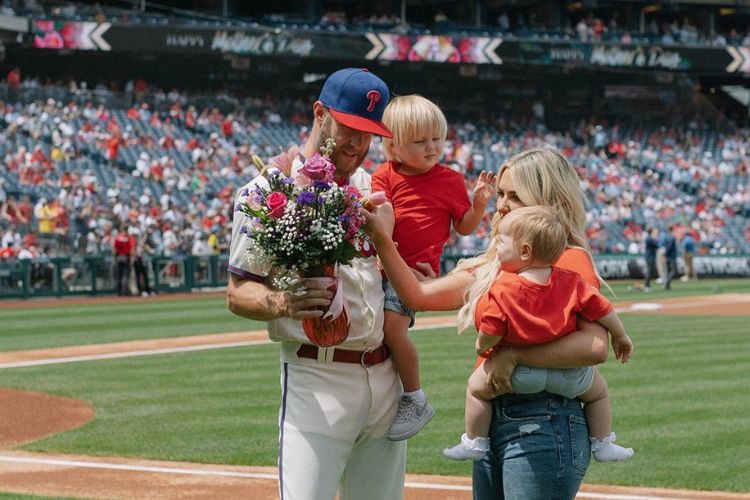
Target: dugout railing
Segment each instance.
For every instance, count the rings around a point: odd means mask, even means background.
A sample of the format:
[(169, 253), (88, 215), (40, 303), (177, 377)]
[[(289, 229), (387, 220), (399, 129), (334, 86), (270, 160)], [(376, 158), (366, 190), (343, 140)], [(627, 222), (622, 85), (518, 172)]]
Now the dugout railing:
[[(67, 257), (0, 261), (0, 298), (60, 297), (82, 295), (109, 295), (116, 294), (116, 267), (112, 256)], [(228, 278), (227, 271), (228, 255), (213, 256), (179, 256), (169, 257), (161, 256), (144, 259), (151, 290), (158, 293), (187, 292), (196, 289), (208, 289), (226, 286)], [(139, 291), (135, 279), (135, 273), (131, 268), (128, 289), (129, 295), (137, 295)]]
[[(26, 260), (0, 260), (0, 298), (59, 297), (81, 295), (116, 295), (116, 267), (112, 256), (67, 257)], [(199, 289), (223, 288), (228, 280), (228, 255), (214, 256), (161, 256), (144, 259), (151, 289), (158, 293), (188, 292)], [(750, 277), (750, 255), (728, 255), (724, 256), (696, 256), (693, 261), (696, 278)], [(646, 267), (643, 257), (627, 255), (597, 255), (595, 259), (597, 269), (604, 279), (643, 279)], [(445, 255), (441, 261), (443, 275), (453, 269), (459, 260), (471, 256), (461, 255)], [(139, 294), (132, 268), (128, 292), (133, 295)], [(683, 258), (678, 258), (677, 276), (681, 276), (685, 271)]]

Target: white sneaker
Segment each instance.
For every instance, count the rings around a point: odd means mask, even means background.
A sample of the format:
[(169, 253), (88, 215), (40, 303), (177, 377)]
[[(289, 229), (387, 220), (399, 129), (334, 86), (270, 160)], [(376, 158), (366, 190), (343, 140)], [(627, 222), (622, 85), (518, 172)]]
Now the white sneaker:
[(430, 404), (426, 400), (421, 405), (409, 396), (402, 394), (396, 415), (386, 435), (389, 440), (396, 441), (405, 440), (415, 435), (430, 421), (434, 414), (434, 410)]
[(465, 432), (461, 437), (461, 443), (450, 448), (446, 448), (442, 451), (444, 456), (452, 460), (479, 460), (485, 458), (489, 449), (489, 444), (490, 442), (488, 437), (478, 437), (471, 440)]
[(610, 436), (600, 439), (594, 437), (590, 437), (592, 453), (596, 461), (601, 462), (620, 461), (629, 459), (634, 456), (634, 450), (631, 448), (624, 448), (614, 443), (616, 437), (615, 433), (611, 433)]

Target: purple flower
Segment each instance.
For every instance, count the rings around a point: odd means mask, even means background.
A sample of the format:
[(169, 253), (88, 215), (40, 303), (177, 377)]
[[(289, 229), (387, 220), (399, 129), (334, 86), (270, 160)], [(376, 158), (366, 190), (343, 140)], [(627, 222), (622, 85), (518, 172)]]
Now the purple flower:
[(313, 183), (313, 187), (316, 189), (326, 190), (330, 189), (330, 184), (331, 183), (322, 181), (316, 180)]
[(241, 203), (237, 203), (234, 208), (235, 213), (236, 212), (243, 211), (243, 205)]
[(297, 198), (297, 202), (302, 205), (306, 205), (313, 204), (317, 197), (315, 193), (307, 191), (304, 191), (299, 194)]
[(313, 181), (322, 181), (329, 182), (333, 181), (335, 166), (329, 159), (322, 156), (318, 153), (316, 153), (306, 160), (303, 167), (299, 170)]
[(241, 198), (242, 197), (244, 197), (248, 196), (249, 192), (249, 190), (248, 188), (244, 188), (240, 193)]

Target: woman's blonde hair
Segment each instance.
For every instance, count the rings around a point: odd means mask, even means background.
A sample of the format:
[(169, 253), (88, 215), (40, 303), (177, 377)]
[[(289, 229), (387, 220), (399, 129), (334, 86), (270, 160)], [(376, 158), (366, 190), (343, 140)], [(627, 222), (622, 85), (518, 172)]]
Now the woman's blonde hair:
[[(497, 177), (497, 184), (505, 173), (510, 174), (516, 195), (525, 206), (545, 205), (551, 208), (565, 229), (567, 236), (567, 247), (579, 247), (591, 255), (585, 233), (586, 223), (586, 206), (584, 194), (580, 187), (580, 182), (577, 174), (564, 157), (554, 150), (543, 148), (535, 148), (517, 154), (506, 160), (500, 168)], [(496, 253), (498, 229), (502, 214), (496, 211), (491, 222), (491, 232), (489, 245), (485, 253), (474, 258), (459, 262), (455, 271), (472, 270), (475, 278), (467, 293), (466, 299), (458, 314), (459, 331), (463, 331), (473, 324), (474, 316), (479, 299), (487, 293), (500, 271), (500, 261)]]
[(397, 96), (390, 100), (383, 114), (383, 121), (392, 133), (393, 138), (383, 138), (384, 144), (384, 151), (387, 159), (392, 160), (397, 159), (394, 150), (417, 138), (427, 134), (439, 137), (443, 142), (447, 135), (447, 122), (443, 113), (435, 103), (418, 94), (402, 96)]

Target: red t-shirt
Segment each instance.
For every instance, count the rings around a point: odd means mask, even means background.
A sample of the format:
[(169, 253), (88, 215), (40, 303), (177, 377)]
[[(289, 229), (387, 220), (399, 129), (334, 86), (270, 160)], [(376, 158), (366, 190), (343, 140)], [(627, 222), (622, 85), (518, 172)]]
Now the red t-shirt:
[(135, 241), (133, 237), (127, 234), (119, 233), (114, 239), (113, 244), (116, 256), (123, 255), (130, 256), (133, 250), (135, 245)]
[(534, 283), (514, 273), (502, 273), (494, 283), (489, 292), (480, 302), (477, 307), (477, 329), (488, 335), (501, 336), (504, 345), (532, 345), (552, 341), (576, 330), (577, 316), (580, 315), (587, 320), (595, 321), (610, 313), (613, 309), (612, 304), (597, 290), (586, 283), (577, 272), (554, 267), (547, 284)]
[(428, 262), (437, 275), (440, 269), (440, 259), (444, 245), (450, 236), (451, 224), (459, 221), (471, 207), (464, 178), (461, 174), (443, 165), (437, 164), (427, 172), (417, 175), (405, 175), (400, 172), (400, 163), (389, 161), (378, 166), (372, 177), (372, 192), (383, 191), (393, 206), (395, 217), (393, 239), (398, 245), (398, 252), (410, 267), (414, 267), (416, 262)]

